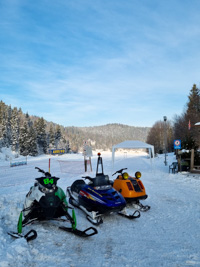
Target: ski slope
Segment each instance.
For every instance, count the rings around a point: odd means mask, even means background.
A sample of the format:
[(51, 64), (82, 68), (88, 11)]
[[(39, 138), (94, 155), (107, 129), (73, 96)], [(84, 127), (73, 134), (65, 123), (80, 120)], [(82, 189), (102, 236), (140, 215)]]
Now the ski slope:
[[(199, 176), (185, 173), (173, 174), (168, 173), (169, 166), (165, 166), (163, 156), (156, 157), (153, 166), (147, 155), (141, 152), (135, 153), (116, 153), (116, 160), (113, 168), (110, 152), (102, 152), (104, 167), (104, 173), (109, 175), (112, 180), (112, 173), (119, 169), (127, 167), (131, 176), (137, 171), (141, 171), (144, 184), (149, 197), (141, 203), (151, 205), (150, 211), (141, 213), (141, 217), (135, 220), (130, 220), (115, 214), (104, 217), (104, 223), (97, 227), (98, 234), (86, 239), (58, 230), (55, 222), (38, 224), (34, 224), (25, 228), (25, 233), (30, 229), (37, 230), (38, 238), (28, 243), (23, 239), (14, 239), (6, 234), (8, 230), (16, 231), (18, 217), (23, 205), (26, 194), (34, 183), (34, 179), (40, 176), (34, 166), (38, 166), (48, 172), (49, 156), (44, 156), (28, 159), (28, 165), (9, 168), (9, 163), (1, 157), (0, 164), (0, 217), (1, 221), (0, 228), (0, 267), (20, 266), (41, 267), (53, 266), (62, 267), (81, 267), (90, 266), (103, 267), (124, 266), (129, 267), (138, 266), (171, 266), (200, 266), (200, 181)], [(83, 161), (83, 156), (79, 154), (75, 155), (55, 156), (51, 158), (51, 174), (60, 177), (58, 184), (65, 191), (67, 186), (71, 185), (73, 181), (86, 174), (61, 173), (58, 160), (78, 160)], [(82, 230), (92, 225), (86, 219), (82, 211), (76, 209), (78, 228)], [(93, 172), (89, 175), (95, 176), (97, 155), (92, 157)], [(168, 154), (168, 165), (175, 159), (173, 154)]]

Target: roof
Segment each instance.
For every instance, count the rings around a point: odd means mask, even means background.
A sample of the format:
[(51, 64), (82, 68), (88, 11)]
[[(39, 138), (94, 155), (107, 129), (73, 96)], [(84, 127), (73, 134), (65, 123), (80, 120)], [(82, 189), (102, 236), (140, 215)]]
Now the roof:
[(136, 140), (129, 140), (125, 141), (113, 146), (113, 149), (120, 148), (153, 148), (153, 145), (148, 144), (144, 142)]

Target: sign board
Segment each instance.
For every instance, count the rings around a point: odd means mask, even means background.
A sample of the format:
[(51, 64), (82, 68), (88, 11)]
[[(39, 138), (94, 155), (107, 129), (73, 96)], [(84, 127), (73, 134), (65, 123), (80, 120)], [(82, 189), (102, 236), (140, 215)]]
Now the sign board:
[(65, 149), (51, 149), (50, 151), (49, 149), (49, 154), (55, 155), (58, 154), (64, 154), (65, 153)]
[(92, 149), (88, 144), (87, 140), (86, 142), (85, 140), (83, 143), (83, 155), (88, 157), (92, 157), (93, 156)]
[(174, 149), (181, 149), (181, 140), (174, 140)]
[(83, 155), (89, 157), (93, 156), (92, 149), (90, 146), (86, 145), (85, 147), (84, 145), (83, 151)]

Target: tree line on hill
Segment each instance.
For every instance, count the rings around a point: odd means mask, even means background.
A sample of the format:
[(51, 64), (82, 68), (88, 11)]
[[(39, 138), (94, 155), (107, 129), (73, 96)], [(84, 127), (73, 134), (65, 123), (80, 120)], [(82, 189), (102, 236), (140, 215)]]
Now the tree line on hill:
[(8, 106), (2, 101), (0, 101), (0, 149), (3, 147), (11, 147), (12, 150), (24, 156), (30, 155), (31, 156), (48, 153), (49, 149), (64, 149), (68, 152), (77, 152), (83, 150), (83, 145), (86, 141), (93, 149), (100, 149), (107, 150), (112, 149), (113, 145), (125, 140), (134, 139), (145, 141), (147, 137), (150, 128), (146, 127), (136, 127), (119, 124), (110, 124), (102, 126), (92, 127), (65, 127), (52, 122), (48, 122), (41, 117), (31, 116), (27, 113), (25, 115), (20, 108)]
[(47, 124), (43, 118), (33, 116), (29, 116), (28, 113), (24, 114), (21, 109), (22, 108), (17, 109), (16, 107), (12, 108), (1, 101), (0, 104), (0, 148), (5, 147), (11, 147), (13, 151), (17, 152), (21, 155), (25, 156), (29, 155), (31, 156), (35, 156), (39, 154), (47, 153), (48, 148), (56, 148), (60, 146), (67, 146), (67, 141), (63, 137), (61, 133), (61, 129), (59, 125), (49, 124), (47, 129)]
[[(163, 153), (166, 145), (167, 152), (173, 151), (174, 147), (174, 140), (181, 140), (182, 148), (190, 151), (193, 147), (197, 152), (197, 149), (200, 145), (200, 126), (196, 126), (195, 124), (200, 121), (200, 92), (195, 83), (189, 93), (189, 94), (185, 109), (181, 115), (175, 115), (173, 121), (157, 121), (151, 128), (147, 127), (137, 127), (114, 123), (101, 126), (87, 127), (65, 127), (52, 122), (48, 122), (42, 118), (23, 113), (21, 108), (12, 108), (4, 103), (3, 101), (0, 101), (0, 149), (3, 147), (11, 147), (13, 151), (15, 151), (22, 155), (27, 156), (27, 155), (34, 156), (48, 152), (49, 149), (64, 149), (68, 152), (78, 152), (83, 150), (83, 145), (86, 141), (93, 150), (103, 149), (101, 150), (111, 150), (113, 145), (117, 144), (125, 140), (138, 140), (146, 142), (154, 146), (156, 153)], [(165, 140), (165, 132), (166, 134), (166, 143)]]

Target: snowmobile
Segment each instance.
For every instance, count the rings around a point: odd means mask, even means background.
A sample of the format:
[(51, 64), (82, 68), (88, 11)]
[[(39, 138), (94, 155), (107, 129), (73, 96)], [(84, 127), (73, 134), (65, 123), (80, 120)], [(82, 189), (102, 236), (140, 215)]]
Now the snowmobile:
[[(104, 175), (102, 158), (100, 153), (98, 153), (97, 165), (96, 172), (96, 177), (93, 178), (89, 176), (85, 176), (81, 178), (83, 178), (90, 181), (87, 184), (83, 179), (79, 179), (74, 182), (71, 186), (67, 188), (67, 192), (69, 197), (69, 203), (75, 207), (79, 208), (86, 213), (86, 217), (92, 224), (97, 225), (103, 223), (103, 215), (114, 212), (116, 212), (121, 215), (131, 219), (134, 219), (140, 217), (140, 212), (136, 211), (132, 214), (127, 214), (125, 207), (126, 207), (126, 202), (124, 198), (118, 191), (113, 188), (110, 180), (108, 175)], [(101, 171), (98, 169), (101, 168)]]
[(27, 241), (33, 240), (37, 237), (37, 233), (35, 230), (31, 230), (25, 235), (22, 234), (22, 228), (34, 222), (46, 221), (55, 220), (65, 222), (70, 222), (71, 227), (60, 226), (59, 229), (72, 233), (78, 236), (85, 237), (91, 236), (97, 234), (97, 230), (93, 227), (90, 227), (83, 231), (76, 229), (77, 224), (76, 220), (76, 216), (73, 207), (71, 216), (69, 212), (70, 207), (68, 205), (64, 191), (59, 187), (57, 185), (57, 181), (60, 179), (52, 175), (48, 172), (44, 172), (41, 168), (35, 167), (40, 172), (44, 174), (44, 177), (36, 178), (36, 182), (30, 189), (30, 190), (26, 196), (23, 209), (20, 213), (19, 219), (18, 221), (17, 232), (8, 232), (8, 234), (16, 238), (21, 237), (25, 237)]
[(126, 199), (127, 203), (130, 203), (141, 211), (146, 211), (150, 209), (150, 206), (146, 205), (144, 205), (139, 201), (145, 199), (149, 196), (146, 193), (145, 187), (140, 179), (141, 178), (141, 174), (138, 170), (135, 174), (135, 177), (131, 177), (125, 170), (127, 170), (127, 168), (123, 168), (115, 172), (112, 176), (116, 175), (114, 174), (119, 174), (113, 183), (113, 187), (122, 194), (122, 196)]

